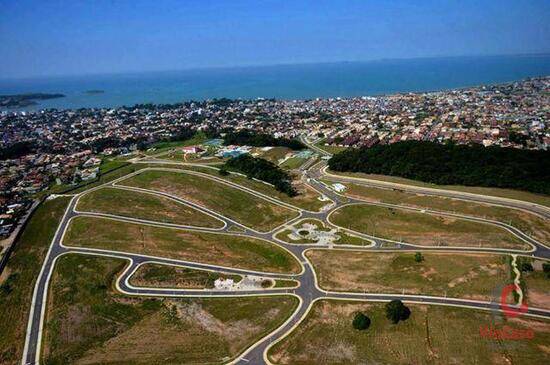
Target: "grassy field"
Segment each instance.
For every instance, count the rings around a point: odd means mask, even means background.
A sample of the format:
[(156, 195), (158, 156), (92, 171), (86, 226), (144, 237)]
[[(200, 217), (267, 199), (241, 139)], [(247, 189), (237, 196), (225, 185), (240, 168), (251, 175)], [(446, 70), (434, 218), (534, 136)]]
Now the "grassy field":
[(43, 203), (39, 206), (29, 221), (17, 243), (0, 280), (0, 364), (19, 364), (21, 360), (29, 311), (35, 283), (48, 248), (70, 199), (66, 197), (61, 197)]
[(262, 153), (259, 157), (260, 157), (272, 162), (275, 164), (278, 164), (279, 160), (283, 159), (287, 154), (292, 152), (291, 148), (285, 147), (274, 147)]
[(480, 187), (463, 186), (455, 185), (437, 185), (409, 179), (393, 176), (392, 176), (358, 173), (346, 173), (333, 171), (329, 170), (330, 173), (336, 175), (347, 176), (398, 183), (408, 185), (426, 187), (437, 189), (453, 190), (458, 191), (482, 195), (486, 195), (514, 199), (531, 202), (550, 207), (550, 196), (532, 193), (524, 191), (500, 188)]
[(481, 247), (492, 247), (522, 249), (527, 249), (531, 247), (518, 238), (502, 228), (486, 224), (459, 219), (443, 217), (417, 212), (368, 205), (351, 205), (343, 207), (330, 216), (331, 223), (378, 237), (420, 245), (433, 246), (441, 245), (450, 246)]
[(203, 143), (209, 139), (201, 132), (197, 132), (194, 137), (186, 140), (180, 141), (170, 141), (158, 142), (152, 145), (151, 148), (154, 148), (154, 151), (146, 151), (145, 154), (148, 155), (154, 155), (169, 151), (175, 148), (179, 147), (190, 146)]
[(296, 307), (296, 300), (292, 297), (273, 297), (206, 299), (150, 299), (124, 296), (113, 291), (113, 279), (126, 263), (121, 260), (72, 254), (62, 257), (57, 263), (51, 284), (45, 323), (45, 342), (42, 357), (45, 364), (66, 364), (70, 363), (93, 364), (143, 364), (222, 363), (235, 356), (260, 337), (282, 323)]
[(344, 147), (329, 145), (325, 145), (325, 142), (323, 141), (316, 143), (315, 146), (327, 152), (332, 154), (336, 154), (345, 150), (349, 148), (348, 147)]
[(123, 216), (162, 222), (203, 227), (219, 228), (223, 226), (223, 222), (217, 219), (192, 208), (167, 198), (150, 194), (143, 193), (113, 188), (102, 188), (86, 194), (80, 198), (77, 209), (81, 211), (113, 214)]
[(383, 293), (394, 293), (421, 294), (483, 300), (490, 300), (495, 296), (497, 287), (511, 283), (509, 266), (507, 262), (509, 256), (496, 254), (436, 253), (423, 252), (424, 261), (416, 262), (414, 252), (401, 253), (391, 252), (360, 252), (336, 250), (311, 250), (306, 253), (316, 270), (320, 286), (326, 290)]
[(308, 159), (297, 157), (293, 157), (288, 159), (283, 163), (279, 166), (282, 168), (290, 170), (297, 169), (304, 164), (307, 160)]
[(233, 279), (236, 284), (243, 278), (239, 275), (232, 275), (223, 273), (166, 265), (153, 263), (149, 263), (140, 266), (130, 279), (130, 283), (137, 287), (150, 287), (173, 288), (199, 289), (210, 288), (214, 288), (214, 281), (219, 278), (228, 279)]
[(286, 280), (278, 279), (280, 280), (276, 280), (275, 283), (274, 288), (293, 288), (298, 287), (299, 284), (300, 283), (294, 280)]
[[(339, 231), (336, 233), (340, 238), (332, 242), (335, 244), (363, 245), (371, 243), (366, 241), (359, 237), (350, 235), (343, 231)], [(294, 231), (290, 229), (287, 229), (277, 233), (275, 237), (285, 242), (297, 244), (313, 244), (318, 243), (318, 240), (311, 239), (306, 236), (298, 240), (293, 240), (287, 236)], [(311, 224), (317, 226), (317, 230), (320, 231), (326, 232), (330, 231), (322, 221), (315, 219), (304, 219), (295, 223), (294, 226), (297, 230), (307, 224)]]
[[(277, 364), (311, 365), (324, 364), (499, 364), (529, 364), (546, 363), (548, 356), (548, 343), (550, 343), (550, 322), (523, 317), (508, 320), (504, 323), (502, 318), (493, 319), (490, 312), (439, 306), (409, 305), (411, 316), (407, 321), (394, 325), (385, 317), (384, 304), (375, 304), (324, 300), (315, 303), (313, 308), (304, 321), (287, 337), (272, 348), (268, 354), (271, 361)], [(532, 328), (535, 333), (534, 339), (511, 341), (498, 341), (481, 337), (479, 327), (496, 322), (499, 328), (504, 324), (516, 328), (524, 329)], [(371, 326), (365, 331), (354, 330), (351, 324), (354, 316), (358, 311), (365, 313), (371, 320)]]
[(398, 190), (374, 188), (355, 184), (346, 184), (347, 188), (345, 194), (350, 196), (368, 200), (374, 202), (380, 202), (417, 207), (432, 209), (441, 211), (454, 212), (500, 221), (514, 226), (527, 233), (531, 234), (543, 242), (550, 242), (550, 221), (530, 213), (524, 211), (502, 207), (447, 198), (414, 194)]
[(273, 186), (238, 175), (232, 174), (226, 176), (222, 176), (215, 170), (209, 168), (194, 166), (184, 166), (183, 169), (201, 172), (238, 184), (282, 201), (300, 208), (315, 211), (317, 211), (328, 203), (319, 200), (320, 194), (313, 189), (308, 187), (300, 180), (294, 180), (293, 185), (299, 194), (293, 198), (283, 193), (276, 190)]
[(84, 217), (77, 217), (72, 220), (64, 239), (64, 244), (71, 246), (102, 248), (117, 251), (134, 252), (149, 255), (165, 257), (218, 265), (268, 272), (295, 273), (300, 271), (299, 265), (295, 258), (285, 250), (277, 246), (264, 241), (250, 238), (229, 235), (197, 232), (150, 226), (123, 222), (100, 218)]
[(265, 231), (273, 229), (291, 218), (295, 217), (298, 213), (256, 197), (248, 193), (207, 178), (184, 173), (163, 171), (148, 170), (121, 182), (124, 185), (157, 190), (175, 195), (206, 207), (240, 222), (249, 227)]
[[(534, 307), (550, 309), (550, 279), (535, 262), (533, 263), (535, 270), (531, 272), (522, 272), (521, 279), (525, 285), (524, 290), (528, 305)], [(542, 265), (543, 260), (537, 263)]]

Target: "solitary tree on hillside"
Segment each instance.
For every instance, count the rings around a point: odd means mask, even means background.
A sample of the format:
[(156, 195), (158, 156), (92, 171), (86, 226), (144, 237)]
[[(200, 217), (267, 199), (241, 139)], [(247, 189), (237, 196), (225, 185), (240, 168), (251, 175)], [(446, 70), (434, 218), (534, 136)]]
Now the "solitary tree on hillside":
[(418, 262), (418, 263), (423, 261), (424, 259), (423, 254), (422, 256), (421, 252), (416, 252), (415, 255), (415, 261)]
[(392, 323), (397, 324), (400, 320), (403, 321), (409, 318), (411, 313), (409, 308), (403, 304), (401, 300), (393, 300), (386, 304), (386, 317), (392, 321)]

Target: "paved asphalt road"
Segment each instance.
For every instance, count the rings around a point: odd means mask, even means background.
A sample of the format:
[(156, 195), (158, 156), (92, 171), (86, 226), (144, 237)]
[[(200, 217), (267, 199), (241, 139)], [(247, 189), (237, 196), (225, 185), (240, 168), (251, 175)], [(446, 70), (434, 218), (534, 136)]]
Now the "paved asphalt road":
[[(322, 298), (385, 301), (400, 299), (404, 301), (431, 304), (457, 305), (473, 308), (499, 310), (495, 303), (429, 296), (389, 294), (374, 294), (327, 292), (317, 287), (314, 272), (304, 254), (305, 250), (321, 246), (312, 244), (303, 245), (286, 243), (274, 238), (276, 232), (282, 229), (285, 225), (268, 232), (259, 232), (209, 209), (166, 193), (154, 192), (155, 194), (169, 198), (213, 216), (224, 223), (224, 228), (210, 229), (154, 222), (131, 218), (94, 213), (80, 212), (75, 209), (79, 198), (85, 193), (78, 194), (72, 199), (53, 239), (51, 246), (36, 284), (28, 327), (24, 355), (22, 362), (26, 364), (38, 364), (43, 322), (44, 308), (50, 275), (56, 259), (66, 253), (76, 253), (111, 256), (129, 260), (130, 264), (116, 282), (119, 290), (129, 295), (176, 297), (201, 296), (206, 297), (293, 294), (300, 298), (300, 304), (296, 311), (286, 323), (252, 346), (236, 362), (240, 364), (263, 364), (265, 351), (272, 343), (283, 336), (304, 318), (313, 302)], [(68, 247), (63, 246), (62, 241), (63, 235), (73, 217), (82, 215), (106, 217), (123, 221), (148, 224), (164, 227), (211, 232), (215, 231), (267, 240), (290, 251), (302, 265), (304, 271), (299, 274), (287, 274), (260, 273), (252, 271), (144, 255), (95, 249)], [(234, 274), (249, 275), (258, 275), (275, 279), (289, 278), (297, 280), (301, 285), (296, 289), (280, 288), (274, 289), (240, 291), (167, 289), (155, 288), (136, 288), (128, 284), (128, 279), (139, 264), (152, 261), (165, 264), (178, 265), (199, 269), (218, 270)], [(323, 175), (322, 164), (316, 164), (303, 171), (305, 182), (334, 201), (330, 209), (320, 212), (314, 212), (302, 210), (234, 183), (224, 183), (281, 205), (289, 207), (299, 212), (299, 216), (289, 221), (287, 225), (304, 218), (317, 218), (328, 224), (327, 219), (330, 213), (344, 205), (352, 203), (365, 204), (360, 200), (347, 198), (337, 194), (318, 181)], [(338, 249), (352, 248), (356, 250), (392, 250), (417, 251), (419, 246), (392, 242), (356, 232), (352, 232), (373, 244), (362, 246), (338, 246)], [(550, 255), (549, 249), (517, 229), (500, 222), (489, 221), (474, 217), (466, 217), (468, 219), (497, 225), (508, 230), (534, 247), (532, 252), (522, 253), (538, 257), (548, 259)], [(443, 246), (425, 248), (430, 250), (453, 251), (461, 251), (504, 252), (494, 248), (460, 248)], [(550, 318), (550, 311), (530, 308), (528, 314)], [(122, 178), (104, 185), (138, 191), (144, 190), (122, 186)], [(220, 181), (219, 177), (193, 172), (188, 172)], [(538, 213), (538, 209), (522, 208)], [(445, 215), (464, 217), (447, 213)], [(379, 204), (385, 206), (393, 205)]]

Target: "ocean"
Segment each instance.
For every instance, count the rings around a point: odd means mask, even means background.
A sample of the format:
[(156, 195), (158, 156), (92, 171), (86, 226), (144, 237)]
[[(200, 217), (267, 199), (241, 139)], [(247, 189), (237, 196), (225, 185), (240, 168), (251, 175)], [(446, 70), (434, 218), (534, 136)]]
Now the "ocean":
[[(355, 62), (247, 67), (201, 69), (164, 72), (156, 72), (22, 79), (0, 79), (0, 94), (16, 94), (36, 92), (45, 93), (62, 93), (67, 96), (63, 98), (40, 101), (38, 105), (26, 107), (22, 110), (34, 110), (46, 108), (71, 109), (86, 107), (113, 107), (143, 103), (172, 103), (191, 100), (200, 100), (224, 97), (250, 99), (258, 98), (299, 99), (368, 96), (405, 92), (434, 91), (519, 80), (529, 77), (550, 75), (550, 55), (463, 57), (408, 59)], [(102, 90), (104, 93), (86, 93), (90, 90)]]

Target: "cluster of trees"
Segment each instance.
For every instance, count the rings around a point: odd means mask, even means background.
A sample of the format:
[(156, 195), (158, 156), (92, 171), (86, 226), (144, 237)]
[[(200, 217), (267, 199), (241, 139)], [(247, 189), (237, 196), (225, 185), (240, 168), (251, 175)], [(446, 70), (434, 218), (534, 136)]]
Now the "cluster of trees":
[[(386, 316), (392, 323), (396, 324), (400, 321), (406, 321), (410, 316), (411, 312), (409, 308), (403, 304), (402, 300), (393, 300), (389, 302), (385, 305), (386, 312)], [(371, 319), (365, 314), (361, 312), (357, 312), (354, 317), (352, 324), (353, 328), (357, 330), (365, 330), (369, 328), (371, 324)]]
[(291, 183), (291, 179), (290, 175), (271, 162), (260, 158), (255, 158), (247, 154), (229, 159), (220, 171), (221, 174), (226, 174), (228, 170), (236, 170), (245, 174), (250, 178), (254, 178), (273, 184), (277, 190), (282, 192), (291, 197), (296, 196), (297, 192)]
[(301, 142), (297, 140), (284, 138), (276, 138), (270, 135), (261, 133), (255, 133), (245, 130), (235, 132), (228, 132), (224, 138), (225, 145), (244, 145), (261, 147), (266, 146), (282, 146), (297, 150), (304, 149), (305, 145)]
[(523, 150), (511, 148), (493, 147), (484, 147), (480, 145), (457, 145), (452, 143), (442, 144), (420, 141), (407, 141), (386, 145), (378, 145), (370, 148), (350, 149), (342, 152), (332, 157), (328, 164), (332, 170), (396, 176), (442, 185), (456, 185), (479, 186), (518, 189), (550, 195), (550, 151), (534, 150)]
[(9, 146), (0, 149), (0, 160), (15, 159), (33, 152), (35, 151), (35, 147), (33, 143), (29, 141), (23, 141), (21, 142), (17, 142)]

